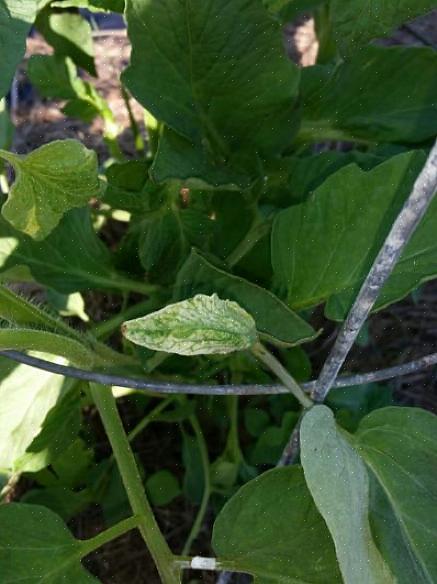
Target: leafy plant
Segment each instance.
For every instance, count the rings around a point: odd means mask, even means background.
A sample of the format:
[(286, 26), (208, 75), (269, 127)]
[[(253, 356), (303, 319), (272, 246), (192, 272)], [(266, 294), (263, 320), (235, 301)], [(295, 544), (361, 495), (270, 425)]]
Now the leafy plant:
[[(357, 337), (368, 315), (405, 297), (437, 274), (437, 247), (435, 242), (437, 170), (436, 137), (437, 54), (432, 48), (385, 47), (371, 41), (434, 6), (430, 1), (390, 0), (377, 6), (367, 0), (233, 0), (0, 1), (0, 159), (1, 216), (0, 221), (0, 445), (0, 571), (3, 582), (98, 582), (80, 562), (90, 553), (132, 529), (139, 530), (164, 584), (180, 584), (185, 569), (249, 573), (257, 583), (437, 583), (435, 539), (437, 484), (437, 418), (426, 410), (396, 406), (389, 387), (368, 382), (436, 363), (435, 354), (399, 369), (352, 377), (356, 388), (337, 375), (354, 341), (368, 343), (368, 334)], [(53, 55), (34, 55), (27, 63), (27, 76), (43, 98), (57, 100), (64, 113), (88, 123), (100, 117), (108, 156), (104, 162), (77, 140), (58, 140), (21, 155), (10, 150), (12, 130), (5, 99), (33, 24), (53, 48)], [(119, 140), (120, 129), (110, 106), (90, 79), (97, 75), (91, 29), (82, 10), (124, 12), (133, 53), (121, 76), (120, 90), (128, 110), (137, 157), (128, 159)], [(308, 10), (314, 14), (321, 48), (316, 65), (302, 69), (286, 58), (280, 25)], [(151, 508), (175, 504), (182, 496), (193, 513), (192, 526), (179, 550), (171, 550)], [(135, 444), (151, 424), (167, 425), (181, 446), (156, 466), (141, 458)], [(309, 381), (313, 364), (305, 345), (318, 337), (323, 305), (325, 318), (343, 325), (317, 380)], [(91, 539), (77, 540), (65, 524), (91, 505), (100, 505), (107, 528)], [(214, 517), (210, 557), (191, 556), (207, 518)], [(87, 418), (97, 409), (113, 454), (101, 453), (101, 432)], [(146, 142), (130, 109), (130, 94), (144, 107)], [(21, 283), (30, 282), (46, 300), (38, 304), (15, 292)], [(136, 423), (126, 429), (117, 407), (122, 399)], [(29, 486), (19, 500), (15, 488), (23, 476)], [(112, 307), (104, 320), (95, 309), (104, 301)], [(334, 142), (346, 148), (319, 151)]]

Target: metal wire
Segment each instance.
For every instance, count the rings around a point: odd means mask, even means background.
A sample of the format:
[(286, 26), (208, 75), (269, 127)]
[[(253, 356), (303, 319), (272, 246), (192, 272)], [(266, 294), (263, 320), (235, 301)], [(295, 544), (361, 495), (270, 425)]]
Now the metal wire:
[[(164, 382), (150, 379), (133, 378), (93, 371), (89, 371), (69, 366), (54, 363), (13, 350), (0, 351), (0, 355), (14, 361), (56, 374), (85, 381), (89, 381), (105, 385), (116, 386), (165, 394), (220, 395), (241, 395), (245, 396), (258, 395), (286, 394), (290, 392), (284, 386), (275, 384), (269, 385), (250, 384), (240, 385), (200, 385), (181, 383)], [(391, 379), (400, 376), (410, 374), (437, 364), (437, 353), (433, 353), (407, 363), (372, 372), (338, 377), (334, 385), (336, 388), (354, 386)], [(307, 392), (311, 392), (314, 388), (316, 381), (312, 381), (302, 384), (302, 388)]]

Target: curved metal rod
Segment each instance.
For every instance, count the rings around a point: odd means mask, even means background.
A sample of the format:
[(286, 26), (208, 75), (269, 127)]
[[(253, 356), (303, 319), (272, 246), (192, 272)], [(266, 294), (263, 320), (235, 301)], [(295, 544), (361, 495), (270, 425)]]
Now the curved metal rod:
[[(90, 381), (104, 385), (108, 385), (167, 394), (216, 395), (241, 395), (245, 396), (258, 395), (286, 394), (290, 392), (283, 385), (262, 385), (256, 384), (234, 385), (200, 385), (181, 383), (164, 382), (147, 379), (132, 378), (84, 370), (74, 367), (54, 363), (13, 350), (0, 351), (0, 356), (40, 369), (56, 374), (85, 381)], [(339, 377), (336, 381), (334, 387), (345, 387), (361, 385), (372, 382), (382, 381), (413, 373), (437, 364), (437, 353), (433, 353), (404, 364), (387, 368), (373, 372)], [(311, 381), (300, 385), (307, 392), (311, 392), (314, 388), (316, 381)]]

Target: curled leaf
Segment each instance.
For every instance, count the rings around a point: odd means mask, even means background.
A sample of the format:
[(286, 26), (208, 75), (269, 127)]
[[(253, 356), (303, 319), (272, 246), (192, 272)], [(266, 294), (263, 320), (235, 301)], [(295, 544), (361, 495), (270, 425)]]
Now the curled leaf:
[(134, 343), (154, 350), (185, 355), (214, 354), (221, 354), (248, 349), (256, 342), (257, 336), (255, 322), (252, 317), (235, 302), (227, 300), (222, 300), (215, 294), (208, 296), (199, 294), (190, 299), (170, 305), (158, 311), (143, 317), (126, 322), (122, 328), (124, 336)]

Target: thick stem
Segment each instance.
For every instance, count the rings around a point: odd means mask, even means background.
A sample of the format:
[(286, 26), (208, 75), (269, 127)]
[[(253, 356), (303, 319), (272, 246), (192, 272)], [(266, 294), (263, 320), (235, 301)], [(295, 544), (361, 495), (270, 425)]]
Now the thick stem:
[(257, 343), (252, 349), (253, 354), (268, 367), (282, 382), (296, 398), (305, 409), (312, 407), (313, 403), (311, 399), (307, 396), (305, 394), (299, 385), (283, 366), (261, 343)]
[(109, 387), (90, 383), (91, 394), (100, 415), (112, 448), (131, 507), (138, 520), (138, 527), (145, 542), (155, 562), (163, 584), (180, 584), (180, 567), (175, 563), (173, 555), (166, 542), (157, 524), (151, 508), (146, 496), (137, 465), (116, 406), (115, 400)]
[(93, 538), (81, 541), (81, 557), (85, 556), (113, 540), (138, 527), (139, 520), (135, 515), (122, 521), (102, 532)]
[(312, 395), (315, 402), (323, 402), (332, 387), (345, 360), (361, 328), (368, 316), (383, 286), (391, 274), (404, 249), (424, 215), (430, 204), (437, 189), (437, 140), (431, 151), (424, 167), (416, 180), (412, 191), (392, 227), (366, 278), (354, 303), (338, 335), (335, 343), (323, 367)]

